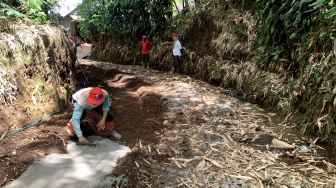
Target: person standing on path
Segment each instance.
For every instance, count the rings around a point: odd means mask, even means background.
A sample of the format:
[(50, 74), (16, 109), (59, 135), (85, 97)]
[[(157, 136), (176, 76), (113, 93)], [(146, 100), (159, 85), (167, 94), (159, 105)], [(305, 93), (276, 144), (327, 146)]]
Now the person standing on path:
[(177, 73), (178, 74), (182, 73), (181, 72), (181, 68), (182, 58), (181, 60), (182, 52), (182, 46), (178, 38), (178, 34), (174, 33), (170, 36), (173, 38), (174, 44), (172, 54), (174, 59), (172, 63), (171, 72), (171, 74)]
[(82, 48), (81, 42), (79, 37), (77, 36), (75, 36), (75, 41), (76, 47), (80, 46)]
[(149, 60), (149, 50), (153, 45), (154, 44), (149, 41), (148, 41), (146, 36), (144, 36), (146, 35), (142, 36), (142, 41), (139, 42), (139, 46), (141, 50), (142, 58), (142, 67), (145, 68), (149, 68), (150, 63)]
[(73, 104), (75, 108), (72, 117), (67, 125), (66, 129), (69, 136), (71, 140), (77, 140), (77, 136), (79, 142), (87, 142), (87, 139), (84, 137), (80, 127), (80, 122), (85, 118), (86, 114), (86, 109), (92, 110), (96, 112), (102, 116), (101, 120), (97, 123), (98, 131), (103, 131), (107, 126), (107, 131), (111, 132), (111, 135), (118, 139), (120, 139), (122, 136), (115, 131), (114, 128), (113, 114), (110, 110), (110, 100), (108, 92), (104, 90), (99, 87), (89, 88), (85, 88), (78, 91), (72, 96), (73, 100)]

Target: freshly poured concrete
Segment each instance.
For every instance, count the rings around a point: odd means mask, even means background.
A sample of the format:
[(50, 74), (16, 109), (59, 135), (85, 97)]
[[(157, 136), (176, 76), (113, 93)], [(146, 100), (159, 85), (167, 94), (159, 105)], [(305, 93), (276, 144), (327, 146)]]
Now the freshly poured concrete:
[(44, 187), (53, 188), (82, 188), (105, 187), (109, 187), (115, 181), (120, 181), (120, 178), (116, 178), (105, 176), (111, 173), (116, 165), (117, 159), (124, 156), (131, 150), (127, 147), (119, 144), (108, 139), (104, 139), (96, 136), (88, 137), (89, 141), (96, 144), (96, 147), (82, 146), (77, 145), (73, 142), (69, 142), (68, 147), (67, 145), (68, 154), (56, 154), (50, 155), (40, 161), (38, 161), (31, 165), (23, 175), (6, 187), (7, 188), (46, 188)]

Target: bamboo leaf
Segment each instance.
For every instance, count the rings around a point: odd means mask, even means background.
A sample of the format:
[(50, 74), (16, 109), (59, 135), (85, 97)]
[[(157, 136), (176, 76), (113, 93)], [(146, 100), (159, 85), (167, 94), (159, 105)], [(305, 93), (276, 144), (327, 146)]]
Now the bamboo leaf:
[(316, 9), (322, 6), (326, 1), (327, 0), (317, 0), (317, 1), (313, 3), (310, 5), (308, 5), (313, 7), (313, 9)]
[(290, 35), (290, 39), (294, 39), (296, 37), (296, 33), (295, 32)]

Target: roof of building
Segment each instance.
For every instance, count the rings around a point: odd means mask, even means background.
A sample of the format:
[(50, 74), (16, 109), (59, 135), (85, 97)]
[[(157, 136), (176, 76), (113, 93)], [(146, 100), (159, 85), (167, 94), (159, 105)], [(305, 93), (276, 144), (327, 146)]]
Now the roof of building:
[(73, 20), (80, 21), (84, 19), (80, 16), (75, 14), (70, 14), (70, 18)]

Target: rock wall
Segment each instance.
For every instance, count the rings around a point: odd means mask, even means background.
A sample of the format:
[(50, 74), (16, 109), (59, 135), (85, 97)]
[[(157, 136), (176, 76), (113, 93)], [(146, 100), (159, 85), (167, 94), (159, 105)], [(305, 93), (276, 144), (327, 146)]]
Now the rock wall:
[(43, 26), (39, 25), (30, 26), (22, 25), (17, 25), (12, 33), (0, 33), (0, 101), (1, 105), (0, 110), (0, 132), (10, 127), (14, 129), (31, 122), (45, 114), (60, 110), (69, 105), (68, 99), (70, 98), (74, 85), (74, 65), (76, 60), (76, 56), (71, 48), (72, 46), (62, 29), (56, 26), (46, 25)]

